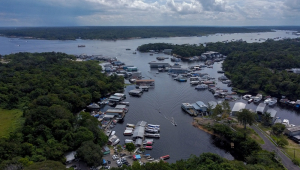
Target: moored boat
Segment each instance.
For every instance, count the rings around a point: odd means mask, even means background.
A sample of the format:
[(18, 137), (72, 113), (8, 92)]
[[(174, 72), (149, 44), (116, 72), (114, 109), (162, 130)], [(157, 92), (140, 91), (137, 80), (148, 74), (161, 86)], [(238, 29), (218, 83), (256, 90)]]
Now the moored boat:
[(194, 108), (190, 103), (182, 103), (181, 108), (190, 115), (193, 116), (197, 116), (197, 112)]
[(158, 138), (160, 138), (160, 134), (157, 134), (145, 133), (145, 137)]
[(170, 158), (170, 156), (168, 155), (164, 155), (166, 156), (161, 156), (160, 159), (165, 160)]

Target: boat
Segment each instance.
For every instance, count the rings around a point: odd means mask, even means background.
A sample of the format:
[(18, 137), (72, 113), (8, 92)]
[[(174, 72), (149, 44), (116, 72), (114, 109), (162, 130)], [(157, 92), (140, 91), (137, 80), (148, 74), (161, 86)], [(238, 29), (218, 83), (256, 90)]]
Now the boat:
[(287, 128), (289, 125), (289, 120), (287, 119), (283, 119), (282, 124), (284, 124)]
[(125, 130), (123, 134), (125, 136), (131, 136), (133, 133), (133, 131), (131, 130)]
[(129, 102), (119, 102), (119, 104), (124, 105), (125, 105), (129, 106)]
[(154, 55), (152, 54), (154, 53), (150, 53), (150, 56)]
[(162, 57), (158, 57), (155, 59), (160, 60), (164, 60), (166, 58)]
[(145, 137), (159, 138), (160, 138), (160, 134), (155, 134), (149, 133), (145, 133)]
[(160, 159), (165, 160), (170, 158), (170, 156), (168, 155), (164, 155), (166, 156), (161, 156)]
[(251, 97), (253, 98), (253, 102), (257, 102), (256, 103), (262, 100), (262, 95), (261, 94), (257, 94), (255, 97)]
[(147, 158), (148, 161), (153, 161), (155, 159), (153, 158)]
[(130, 48), (126, 48), (126, 50), (132, 50)]
[(152, 133), (158, 133), (159, 131), (160, 130), (150, 128), (146, 128), (145, 131), (145, 132)]
[(85, 47), (85, 45), (78, 45), (78, 47)]
[(133, 124), (126, 123), (128, 124), (125, 126), (133, 128), (136, 126)]
[(204, 89), (207, 89), (208, 87), (209, 86), (205, 84), (202, 84), (198, 85), (194, 88), (198, 90)]
[(192, 85), (196, 85), (199, 84), (199, 81), (190, 81), (191, 86)]
[(194, 108), (190, 103), (182, 103), (181, 108), (190, 115), (193, 116), (197, 116), (197, 112)]
[(217, 73), (224, 73), (226, 72), (222, 70), (218, 70), (220, 71), (217, 71)]
[(214, 66), (211, 65), (207, 66), (207, 68), (214, 68), (212, 67)]
[(177, 126), (177, 124), (172, 116), (171, 121), (171, 123), (175, 126)]
[(110, 135), (111, 136), (115, 135), (116, 131), (112, 131)]
[(144, 149), (151, 150), (152, 150), (152, 146), (144, 146)]
[(264, 102), (264, 103), (270, 105), (268, 106), (272, 106), (276, 104), (277, 102), (277, 98), (267, 98)]
[(252, 95), (247, 94), (242, 97), (243, 99), (247, 100), (251, 99)]
[(148, 127), (153, 128), (160, 128), (160, 125), (148, 124)]

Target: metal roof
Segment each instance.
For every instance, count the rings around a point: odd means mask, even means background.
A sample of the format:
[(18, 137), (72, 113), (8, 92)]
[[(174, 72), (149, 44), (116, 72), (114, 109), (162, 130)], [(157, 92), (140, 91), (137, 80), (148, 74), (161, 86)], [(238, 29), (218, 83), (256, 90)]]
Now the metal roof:
[(296, 127), (287, 128), (288, 131), (293, 132), (300, 131), (300, 126), (294, 126)]
[(118, 105), (114, 108), (117, 109), (122, 109), (126, 108), (126, 105)]
[(207, 106), (201, 101), (197, 101), (196, 104), (201, 108), (206, 107), (207, 109)]
[(269, 112), (272, 118), (276, 117), (277, 111), (273, 109), (269, 109), (266, 111), (268, 114)]
[(190, 104), (193, 106), (195, 110), (201, 110), (201, 108), (195, 103)]
[(145, 127), (147, 124), (147, 122), (143, 121), (139, 121), (136, 125), (136, 127), (139, 126)]
[(109, 109), (105, 112), (108, 113), (123, 113), (125, 111), (118, 109)]
[(210, 105), (213, 110), (216, 106), (217, 104), (217, 102), (213, 101), (209, 101), (208, 104), (209, 105)]
[(245, 103), (240, 102), (236, 102), (233, 107), (232, 112), (238, 112), (243, 109), (245, 109), (246, 105)]
[(266, 105), (265, 103), (260, 103), (257, 108), (256, 111), (257, 112), (259, 112), (263, 113), (265, 109)]
[(131, 137), (136, 138), (143, 138), (144, 136), (145, 127), (139, 126), (135, 128), (133, 134), (133, 136)]

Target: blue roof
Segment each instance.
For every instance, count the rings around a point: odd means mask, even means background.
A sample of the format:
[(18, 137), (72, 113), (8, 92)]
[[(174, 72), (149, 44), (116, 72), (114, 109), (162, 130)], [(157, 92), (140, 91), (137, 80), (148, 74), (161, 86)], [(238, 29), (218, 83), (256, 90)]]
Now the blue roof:
[(145, 156), (150, 156), (150, 154), (145, 154)]
[(104, 158), (103, 160), (103, 164), (106, 164), (106, 160)]
[(141, 159), (141, 156), (139, 155), (135, 155), (136, 159)]

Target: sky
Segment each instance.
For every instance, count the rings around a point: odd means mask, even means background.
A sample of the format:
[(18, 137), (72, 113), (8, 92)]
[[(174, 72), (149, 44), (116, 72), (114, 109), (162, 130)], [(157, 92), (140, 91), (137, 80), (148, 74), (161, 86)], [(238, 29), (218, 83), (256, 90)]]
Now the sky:
[(0, 0), (0, 27), (13, 26), (261, 26), (300, 25), (300, 0)]

